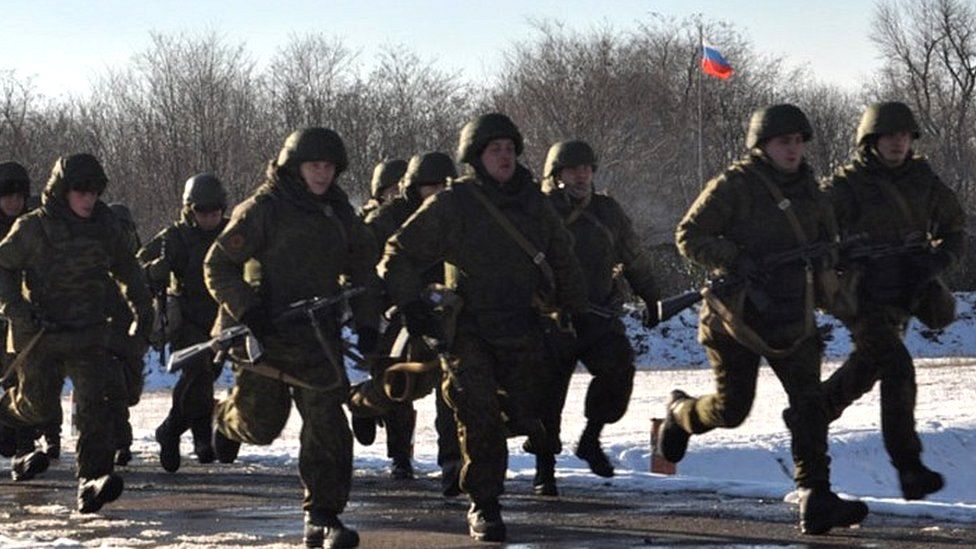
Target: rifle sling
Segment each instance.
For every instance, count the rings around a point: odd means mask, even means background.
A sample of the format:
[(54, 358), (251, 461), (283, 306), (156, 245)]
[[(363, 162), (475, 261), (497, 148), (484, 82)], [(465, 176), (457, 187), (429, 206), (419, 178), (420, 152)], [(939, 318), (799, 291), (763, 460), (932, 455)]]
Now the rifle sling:
[[(613, 232), (594, 214), (587, 209), (592, 200), (592, 193), (583, 200), (572, 207), (573, 208), (564, 219), (564, 223), (567, 227), (575, 222), (582, 216), (596, 226), (607, 238), (611, 247), (613, 247), (615, 240)], [(564, 194), (567, 199), (568, 201), (568, 196)]]
[(552, 290), (556, 289), (554, 272), (546, 258), (545, 254), (534, 246), (514, 225), (502, 211), (497, 208), (482, 192), (473, 185), (465, 185), (495, 220), (498, 224), (523, 251), (528, 255), (531, 260), (540, 270)]

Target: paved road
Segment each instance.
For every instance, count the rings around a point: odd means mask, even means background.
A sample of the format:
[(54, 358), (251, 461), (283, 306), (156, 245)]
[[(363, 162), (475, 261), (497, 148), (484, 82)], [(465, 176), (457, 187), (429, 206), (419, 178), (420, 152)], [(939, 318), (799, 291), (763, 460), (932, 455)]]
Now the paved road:
[[(124, 471), (127, 489), (122, 498), (91, 517), (73, 513), (75, 489), (70, 463), (57, 464), (43, 479), (15, 485), (8, 481), (0, 482), (0, 547), (15, 540), (34, 539), (27, 547), (61, 538), (95, 546), (296, 546), (301, 544), (300, 485), (292, 469), (257, 465), (201, 466), (185, 461), (180, 473), (171, 475), (146, 462), (151, 456), (141, 455), (142, 460)], [(528, 495), (529, 487), (526, 481), (510, 481), (503, 503), (510, 541), (520, 547), (749, 546), (848, 546), (903, 547), (976, 546), (976, 526), (871, 515), (862, 528), (838, 530), (825, 537), (800, 536), (794, 524), (796, 508), (781, 502), (725, 497), (707, 493), (649, 494), (618, 489), (595, 492), (581, 487), (564, 487), (562, 497), (552, 500)], [(446, 500), (437, 493), (438, 479), (392, 482), (379, 470), (358, 470), (351, 504), (343, 519), (361, 531), (362, 547), (485, 547), (468, 539), (464, 517), (466, 505), (462, 498)]]

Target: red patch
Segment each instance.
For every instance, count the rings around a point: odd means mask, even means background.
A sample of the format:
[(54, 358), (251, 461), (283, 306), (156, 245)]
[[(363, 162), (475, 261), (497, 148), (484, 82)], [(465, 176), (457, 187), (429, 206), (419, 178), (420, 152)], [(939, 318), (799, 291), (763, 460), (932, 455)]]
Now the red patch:
[(240, 234), (234, 234), (229, 236), (226, 242), (227, 246), (231, 249), (236, 250), (240, 250), (244, 246), (245, 240), (244, 236)]

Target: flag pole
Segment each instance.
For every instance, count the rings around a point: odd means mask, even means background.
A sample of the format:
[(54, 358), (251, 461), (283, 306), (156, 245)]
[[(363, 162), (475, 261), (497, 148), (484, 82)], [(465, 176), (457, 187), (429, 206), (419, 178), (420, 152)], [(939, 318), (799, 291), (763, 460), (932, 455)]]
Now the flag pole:
[[(697, 160), (697, 172), (699, 185), (704, 188), (703, 165), (703, 109), (702, 105), (703, 85), (703, 69), (700, 65), (697, 70), (698, 76), (698, 93), (697, 116), (698, 127)], [(703, 26), (699, 16), (698, 23), (699, 51), (699, 66), (703, 60), (704, 51), (703, 48)]]

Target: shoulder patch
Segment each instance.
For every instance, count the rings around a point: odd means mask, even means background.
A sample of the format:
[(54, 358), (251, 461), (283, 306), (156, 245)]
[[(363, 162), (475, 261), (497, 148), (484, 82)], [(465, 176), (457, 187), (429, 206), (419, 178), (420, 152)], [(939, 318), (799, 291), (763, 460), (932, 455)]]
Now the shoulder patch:
[(236, 234), (229, 235), (226, 241), (227, 247), (232, 250), (238, 250), (242, 249), (245, 243), (245, 237), (239, 233), (234, 233)]

